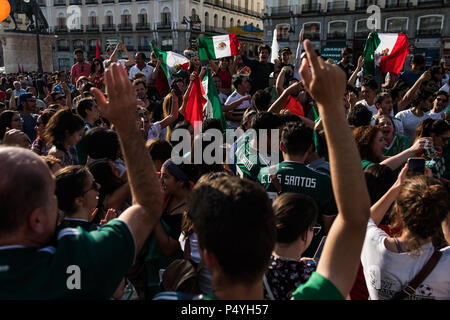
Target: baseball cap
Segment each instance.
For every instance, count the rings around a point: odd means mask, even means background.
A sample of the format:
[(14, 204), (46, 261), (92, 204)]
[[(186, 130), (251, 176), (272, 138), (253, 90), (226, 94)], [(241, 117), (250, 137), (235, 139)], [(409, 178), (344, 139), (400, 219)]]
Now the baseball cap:
[(285, 53), (286, 52), (290, 54), (292, 54), (292, 53), (289, 47), (285, 47), (283, 48), (278, 52), (281, 54)]

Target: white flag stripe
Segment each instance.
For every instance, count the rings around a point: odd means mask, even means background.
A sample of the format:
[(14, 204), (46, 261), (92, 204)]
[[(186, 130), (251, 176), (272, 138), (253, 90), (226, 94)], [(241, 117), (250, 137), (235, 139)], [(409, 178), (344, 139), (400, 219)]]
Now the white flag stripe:
[[(375, 51), (375, 56), (381, 56), (379, 55), (385, 56), (391, 54), (394, 47), (396, 43), (398, 38), (398, 34), (392, 33), (381, 33), (377, 35), (379, 36), (381, 42), (380, 43)], [(381, 57), (377, 58), (379, 59), (375, 59), (377, 65), (378, 65), (381, 59)], [(386, 49), (388, 49), (387, 54), (385, 53)]]
[(171, 51), (167, 52), (167, 57), (166, 64), (170, 67), (172, 67), (176, 65), (181, 65), (186, 63), (189, 62), (189, 59), (188, 59), (184, 56)]
[[(215, 55), (217, 59), (224, 57), (227, 57), (232, 56), (231, 51), (230, 43), (230, 39), (229, 35), (223, 35), (221, 36), (215, 36), (212, 38), (213, 42)], [(225, 48), (220, 45), (222, 42), (226, 44)]]
[(274, 33), (273, 37), (272, 48), (271, 63), (275, 63), (275, 60), (278, 59), (279, 45), (277, 39), (277, 29), (274, 29), (273, 33)]

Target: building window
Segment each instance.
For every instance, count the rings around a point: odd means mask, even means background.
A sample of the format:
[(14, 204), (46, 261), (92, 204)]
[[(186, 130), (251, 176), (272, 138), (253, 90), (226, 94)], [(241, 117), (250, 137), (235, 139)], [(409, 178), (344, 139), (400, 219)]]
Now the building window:
[(89, 25), (92, 26), (96, 26), (97, 24), (97, 16), (94, 14), (96, 13), (92, 14), (93, 15), (89, 16)]
[(222, 28), (225, 29), (226, 27), (226, 18), (227, 17), (223, 16), (222, 21)]
[(111, 11), (108, 11), (105, 17), (105, 24), (109, 26), (113, 25), (114, 23), (113, 16)]
[(64, 14), (60, 14), (58, 18), (57, 19), (57, 24), (59, 28), (64, 28), (66, 25), (66, 18), (62, 15)]
[(406, 17), (397, 17), (393, 18), (390, 18), (386, 19), (385, 26), (385, 28), (386, 32), (399, 33), (403, 33), (407, 32), (408, 28), (408, 18)]
[[(96, 46), (97, 40), (93, 39), (89, 40), (89, 52), (93, 52), (96, 51)], [(101, 47), (100, 40), (99, 42), (99, 47)]]
[(425, 16), (419, 17), (418, 25), (418, 29), (419, 35), (439, 35), (443, 25), (443, 16), (439, 15), (432, 15), (428, 16)]
[(214, 16), (214, 28), (218, 28), (218, 16), (216, 13)]
[(232, 17), (230, 20), (230, 27), (234, 27), (234, 20)]
[(168, 26), (166, 25), (171, 25), (171, 16), (169, 8), (166, 7), (161, 14), (161, 21), (163, 25)]
[(209, 13), (207, 12), (205, 12), (205, 22), (204, 22), (206, 27), (209, 27)]
[(131, 16), (128, 10), (126, 10), (122, 13), (121, 18), (121, 23), (124, 25), (131, 25)]
[(329, 39), (344, 39), (346, 38), (347, 28), (347, 22), (345, 21), (331, 21), (329, 24), (328, 36), (326, 37)]
[(162, 44), (161, 49), (161, 50), (166, 51), (171, 51), (172, 49), (173, 43), (171, 38), (165, 38), (167, 39), (163, 39), (161, 43)]
[(74, 49), (81, 48), (79, 49), (84, 49), (84, 44), (83, 40), (75, 40), (73, 43), (73, 47)]
[(147, 13), (145, 9), (142, 9), (140, 13), (138, 15), (138, 24), (143, 25), (147, 24)]
[(320, 40), (320, 31), (321, 33), (320, 27), (321, 27), (320, 23), (316, 22), (312, 22), (310, 23), (306, 23), (303, 25), (304, 31), (304, 37), (305, 39), (316, 40)]
[(281, 24), (276, 26), (277, 34), (277, 40), (280, 41), (289, 41), (289, 35), (290, 25), (288, 24)]

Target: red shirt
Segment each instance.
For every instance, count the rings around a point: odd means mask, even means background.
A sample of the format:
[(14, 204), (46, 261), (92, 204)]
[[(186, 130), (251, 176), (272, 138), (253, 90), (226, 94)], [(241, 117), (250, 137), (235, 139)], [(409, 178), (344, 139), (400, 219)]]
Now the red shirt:
[(231, 87), (231, 75), (229, 71), (227, 70), (223, 70), (219, 69), (217, 73), (218, 77), (221, 79), (221, 84), (222, 88), (226, 89), (230, 89)]
[(79, 77), (84, 76), (88, 77), (89, 78), (91, 71), (91, 64), (87, 62), (82, 62), (84, 63), (77, 63), (72, 66), (70, 74), (75, 84)]

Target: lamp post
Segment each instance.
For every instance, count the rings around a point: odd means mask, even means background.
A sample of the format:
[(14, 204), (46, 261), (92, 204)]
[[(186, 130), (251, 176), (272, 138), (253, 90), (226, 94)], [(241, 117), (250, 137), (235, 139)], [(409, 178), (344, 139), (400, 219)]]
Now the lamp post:
[(193, 40), (194, 40), (197, 40), (192, 38), (192, 34), (193, 26), (194, 24), (199, 25), (201, 24), (201, 20), (200, 20), (198, 15), (194, 14), (195, 15), (190, 16), (188, 20), (184, 15), (183, 17), (182, 24), (187, 25), (189, 25), (188, 29), (189, 35), (189, 44), (191, 47), (191, 49), (195, 50), (197, 49), (197, 45), (196, 41), (195, 42), (194, 44)]
[(38, 66), (37, 71), (39, 73), (43, 73), (43, 70), (41, 56), (40, 44), (39, 31), (39, 27), (37, 17), (37, 13), (34, 17), (35, 22), (36, 36), (37, 54), (37, 62)]

